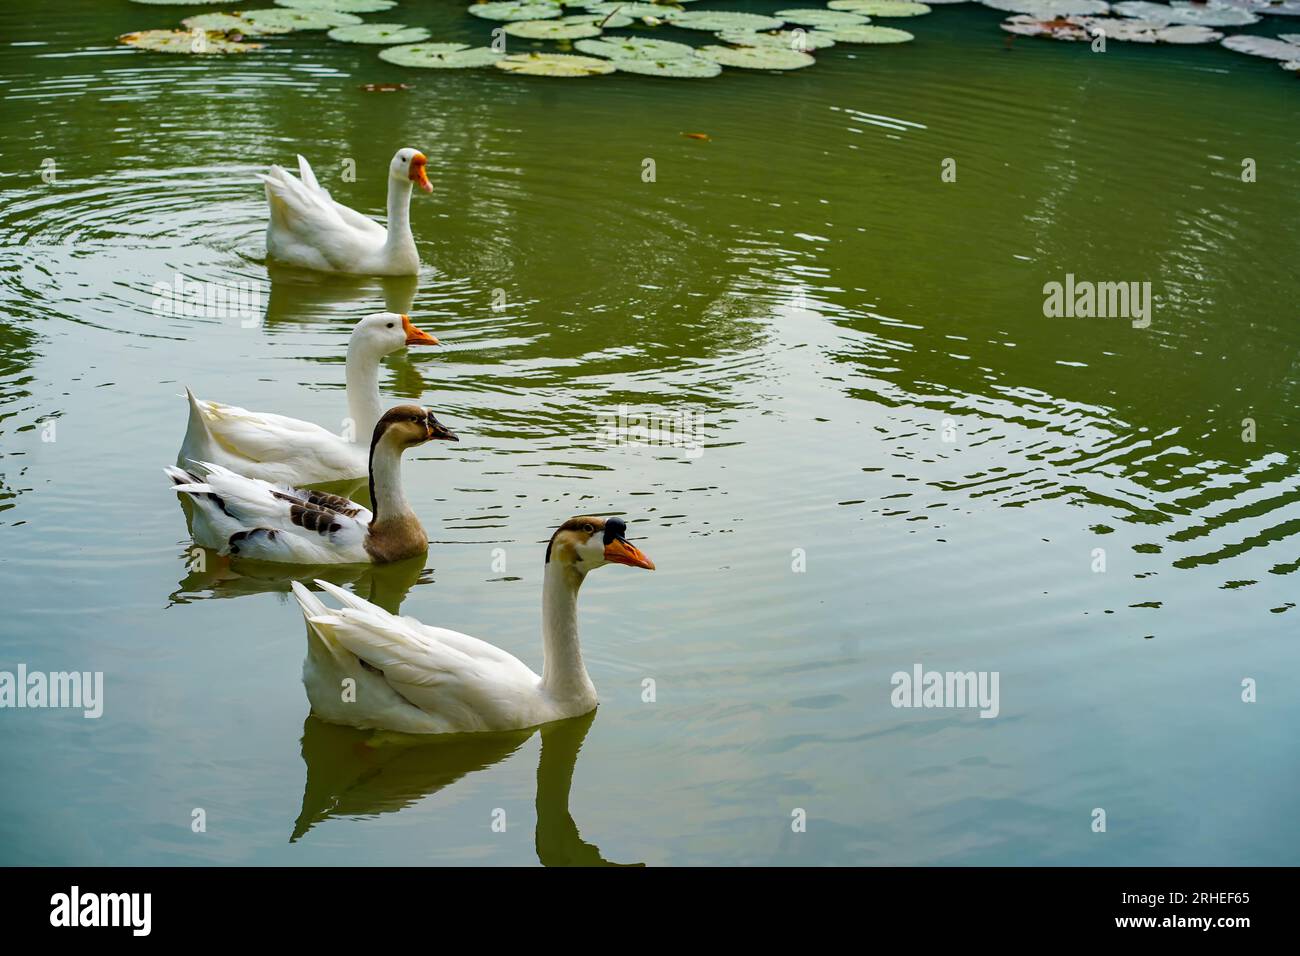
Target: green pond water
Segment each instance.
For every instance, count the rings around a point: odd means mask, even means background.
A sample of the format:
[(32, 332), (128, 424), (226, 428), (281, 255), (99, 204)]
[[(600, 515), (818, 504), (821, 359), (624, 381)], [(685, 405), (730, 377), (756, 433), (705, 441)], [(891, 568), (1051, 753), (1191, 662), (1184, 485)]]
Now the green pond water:
[[(1272, 63), (1212, 47), (1085, 46), (1005, 37), (996, 11), (960, 4), (903, 23), (917, 41), (898, 47), (835, 47), (795, 74), (729, 71), (707, 82), (617, 75), (556, 81), (477, 71), (409, 71), (314, 32), (276, 39), (260, 55), (199, 59), (118, 48), (118, 33), (173, 24), (193, 9), (71, 0), (0, 12), (0, 669), (103, 671), (105, 712), (0, 709), (0, 862), (12, 864), (1057, 864), (1300, 863), (1296, 818), (1300, 560), (1297, 81)], [(300, 683), (306, 630), (280, 570), (217, 562), (193, 572), (185, 514), (163, 475), (185, 432), (183, 392), (335, 426), (345, 414), (343, 355), (352, 322), (390, 304), (439, 337), (443, 347), (393, 356), (380, 375), (385, 399), (423, 401), (462, 438), (408, 455), (406, 491), (432, 538), (427, 562), (333, 577), (389, 608), (490, 640), (540, 669), (540, 575), (549, 532), (574, 513), (622, 513), (658, 571), (609, 568), (590, 577), (580, 599), (584, 654), (603, 702), (594, 716), (531, 732), (412, 745), (318, 722)], [(417, 282), (328, 279), (266, 268), (261, 168), (305, 154), (338, 200), (381, 217), (388, 160), (404, 144), (427, 151), (433, 194), (412, 199), (423, 270)], [(924, 669), (998, 672), (1000, 713), (891, 706), (891, 674)], [(1152, 319), (1045, 317), (1043, 285), (1076, 280), (1151, 283)], [(175, 278), (257, 284), (259, 321), (158, 314), (153, 287)], [(595, 433), (618, 406), (657, 418), (697, 413), (704, 450), (603, 445)], [(483, 41), (492, 27), (452, 3), (404, 3), (376, 19), (431, 25), (437, 38)], [(777, 0), (718, 0), (718, 9), (776, 11)], [(378, 94), (361, 86), (396, 81), (412, 89)]]

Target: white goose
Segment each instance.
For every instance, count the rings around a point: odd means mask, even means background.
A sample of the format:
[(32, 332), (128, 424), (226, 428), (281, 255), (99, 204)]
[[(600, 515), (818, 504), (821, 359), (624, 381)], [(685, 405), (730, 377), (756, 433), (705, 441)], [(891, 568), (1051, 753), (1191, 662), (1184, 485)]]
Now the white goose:
[(408, 216), (412, 184), (417, 184), (426, 193), (433, 191), (426, 174), (427, 160), (423, 153), (411, 148), (399, 149), (389, 165), (387, 201), (387, 227), (337, 202), (318, 182), (305, 157), (297, 156), (300, 180), (276, 164), (263, 176), (270, 215), (266, 236), (268, 257), (284, 263), (318, 271), (367, 275), (413, 275), (419, 272), (419, 259)]
[[(340, 609), (331, 609), (298, 581), (292, 585), (308, 627), (308, 653), (302, 677), (314, 712), (324, 720), (353, 726), (419, 734), (500, 731), (526, 728), (591, 712), (597, 705), (597, 694), (585, 668), (579, 642), (576, 607), (578, 592), (588, 571), (611, 562), (653, 570), (654, 564), (625, 538), (626, 524), (619, 518), (574, 517), (558, 528), (547, 547), (542, 600), (544, 667), (540, 676), (512, 655), (484, 641), (454, 631), (425, 625), (412, 618), (396, 616), (334, 585), (318, 580), (316, 584), (343, 603)], [(355, 695), (342, 694), (344, 678), (352, 678)]]
[(412, 324), (408, 316), (387, 312), (368, 316), (357, 323), (349, 339), (346, 367), (346, 385), (351, 437), (340, 436), (310, 422), (198, 399), (186, 388), (190, 409), (187, 430), (180, 452), (180, 461), (211, 462), (245, 477), (275, 482), (307, 484), (354, 479), (368, 474), (367, 442), (382, 412), (377, 376), (383, 357), (408, 345), (439, 344), (437, 339)]
[(401, 454), (407, 449), (434, 439), (457, 441), (456, 435), (436, 420), (432, 411), (405, 404), (386, 411), (374, 428), (370, 449), (370, 494), (374, 513), (344, 497), (245, 477), (213, 463), (195, 462), (196, 472), (172, 466), (164, 469), (178, 493), (189, 495), (194, 503), (193, 533), (196, 544), (226, 554), (266, 561), (301, 564), (389, 563), (423, 554), (427, 549), (428, 537), (403, 494), (400, 475)]

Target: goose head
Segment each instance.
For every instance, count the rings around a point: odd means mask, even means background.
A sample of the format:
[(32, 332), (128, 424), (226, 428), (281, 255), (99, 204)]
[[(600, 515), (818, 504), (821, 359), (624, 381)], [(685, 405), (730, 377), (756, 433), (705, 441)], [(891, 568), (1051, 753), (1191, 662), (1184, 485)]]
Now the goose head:
[(408, 315), (389, 312), (382, 312), (370, 315), (360, 320), (354, 328), (349, 341), (349, 347), (372, 355), (377, 359), (411, 345), (439, 345), (438, 339), (413, 325)]
[(426, 193), (432, 193), (432, 187), (426, 175), (427, 158), (421, 151), (412, 148), (404, 147), (395, 154), (390, 164), (390, 178), (404, 183), (408, 181), (415, 184)]
[(433, 410), (414, 405), (401, 405), (389, 409), (376, 424), (372, 438), (372, 447), (383, 445), (398, 452), (433, 440), (459, 441), (456, 434), (436, 419)]
[(558, 562), (571, 568), (582, 575), (593, 569), (609, 564), (620, 564), (652, 570), (656, 567), (649, 558), (627, 540), (627, 525), (623, 519), (616, 517), (577, 516), (564, 522), (553, 535), (547, 548), (546, 563)]

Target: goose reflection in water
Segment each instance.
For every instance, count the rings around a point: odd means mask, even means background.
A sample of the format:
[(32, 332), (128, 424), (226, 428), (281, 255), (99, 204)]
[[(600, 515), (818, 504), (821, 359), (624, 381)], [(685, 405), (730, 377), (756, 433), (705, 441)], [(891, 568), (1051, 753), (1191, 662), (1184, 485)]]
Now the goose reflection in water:
[(410, 314), (419, 282), (419, 276), (373, 277), (329, 275), (268, 263), (266, 267), (270, 283), (264, 322), (268, 326), (308, 321), (315, 322), (336, 314), (341, 317), (354, 316), (358, 308), (372, 309), (382, 298), (384, 310), (404, 314)]
[(355, 593), (396, 615), (414, 585), (433, 582), (433, 569), (425, 567), (426, 554), (384, 565), (296, 566), (220, 556), (217, 552), (195, 546), (181, 554), (188, 572), (170, 596), (169, 605), (187, 604), (198, 600), (235, 597), (272, 592), (289, 593), (293, 581), (306, 576), (312, 579), (322, 579), (341, 586), (351, 585)]
[(318, 823), (331, 818), (365, 817), (398, 811), (457, 782), (466, 775), (492, 767), (515, 753), (536, 731), (541, 733), (541, 748), (537, 771), (535, 848), (540, 862), (546, 866), (644, 866), (640, 863), (622, 864), (604, 860), (598, 847), (583, 840), (568, 807), (576, 760), (597, 712), (592, 713), (520, 731), (439, 736), (436, 740), (416, 736), (369, 732), (331, 724), (309, 715), (304, 724), (301, 751), (306, 767), (306, 780), (301, 811), (294, 825), (290, 842), (301, 840)]

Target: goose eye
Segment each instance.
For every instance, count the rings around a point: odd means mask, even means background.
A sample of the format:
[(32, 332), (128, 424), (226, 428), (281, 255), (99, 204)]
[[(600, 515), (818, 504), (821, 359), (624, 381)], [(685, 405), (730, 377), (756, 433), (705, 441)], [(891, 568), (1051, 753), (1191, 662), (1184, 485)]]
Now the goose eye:
[(394, 328), (394, 323), (390, 322), (388, 323), (387, 324), (387, 328)]

